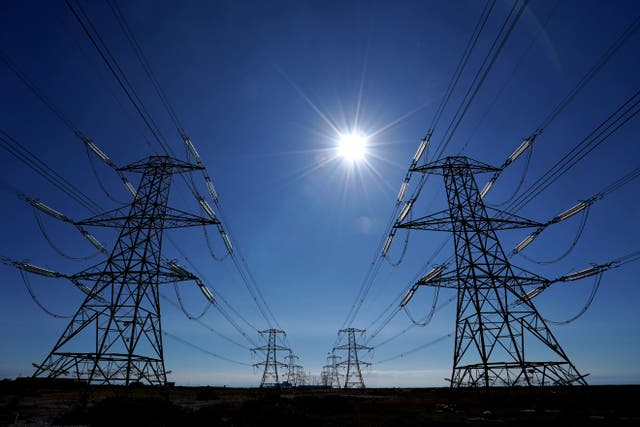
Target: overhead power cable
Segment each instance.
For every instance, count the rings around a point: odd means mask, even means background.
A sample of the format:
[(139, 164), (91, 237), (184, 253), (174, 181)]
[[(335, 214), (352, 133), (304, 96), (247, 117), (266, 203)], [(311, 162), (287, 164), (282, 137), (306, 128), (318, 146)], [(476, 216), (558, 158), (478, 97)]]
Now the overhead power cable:
[[(220, 222), (218, 230), (237, 269), (241, 276), (243, 281), (267, 323), (271, 326), (273, 321), (279, 328), (280, 326), (261, 292), (245, 260), (239, 252), (237, 244), (235, 250), (231, 243), (233, 239), (225, 230), (230, 230), (225, 221), (216, 191), (206, 169), (192, 143), (182, 127), (177, 115), (155, 75), (134, 35), (117, 3), (111, 2), (110, 7), (130, 44), (181, 136), (186, 147), (192, 154), (198, 165), (202, 167), (207, 188), (219, 211), (216, 219)], [(122, 70), (86, 14), (79, 4), (77, 12), (69, 0), (65, 0), (68, 6), (72, 12), (129, 99), (134, 105), (139, 114), (154, 137), (167, 154), (173, 154), (172, 150), (162, 135), (158, 127), (131, 85)], [(205, 204), (194, 183), (189, 183), (185, 177), (180, 175), (193, 195), (203, 208)], [(209, 208), (210, 215), (215, 216), (214, 212)]]
[(34, 215), (39, 229), (42, 235), (54, 251), (63, 257), (71, 260), (80, 261), (85, 261), (94, 258), (104, 252), (99, 250), (91, 255), (78, 257), (69, 255), (61, 249), (54, 243), (51, 237), (50, 237), (42, 220), (40, 212), (36, 207), (33, 207)]
[(538, 127), (540, 129), (547, 128), (564, 109), (577, 95), (599, 72), (609, 61), (624, 45), (629, 39), (640, 27), (640, 16), (638, 16), (624, 31), (599, 59), (596, 63), (582, 78), (577, 84), (542, 121)]
[[(242, 344), (222, 333), (217, 330), (197, 317), (189, 318), (189, 319), (197, 323), (217, 336), (241, 348), (246, 350), (250, 350), (250, 348)], [(161, 294), (160, 296), (168, 303), (179, 310), (184, 311), (181, 305), (176, 303), (165, 295)]]
[(556, 321), (545, 318), (544, 320), (548, 323), (559, 325), (566, 325), (571, 323), (581, 317), (585, 313), (586, 313), (591, 306), (599, 289), (602, 279), (604, 273), (600, 272), (596, 277), (592, 289), (588, 298), (586, 302), (579, 312), (573, 316), (568, 319), (561, 321)]
[(47, 181), (91, 212), (95, 214), (102, 212), (103, 210), (96, 202), (80, 190), (43, 161), (31, 151), (2, 129), (0, 129), (0, 146), (15, 158), (27, 166)]
[(212, 357), (232, 363), (244, 366), (253, 366), (249, 363), (239, 361), (214, 353), (184, 339), (165, 330), (164, 329), (163, 334), (168, 337), (187, 346), (197, 350)]
[[(528, 3), (528, 0), (514, 2), (509, 14), (503, 23), (499, 31), (465, 95), (463, 100), (450, 123), (440, 144), (436, 149), (435, 156), (436, 159), (440, 158), (442, 154), (450, 142), (467, 112), (482, 87), (485, 80), (503, 49), (513, 30), (518, 22)], [(519, 9), (515, 10), (519, 3)]]
[(73, 5), (71, 0), (65, 0), (65, 2), (82, 29), (89, 39), (127, 97), (130, 101), (152, 135), (166, 154), (171, 154), (171, 149), (159, 130), (158, 126), (150, 115), (139, 97), (115, 58), (111, 53), (82, 7), (79, 4)]
[(5, 64), (22, 82), (74, 135), (78, 139), (85, 145), (88, 157), (92, 171), (99, 185), (108, 197), (117, 203), (124, 203), (119, 201), (108, 191), (100, 178), (92, 159), (91, 153), (97, 156), (113, 170), (114, 170), (133, 197), (137, 196), (133, 186), (124, 175), (111, 160), (97, 146), (91, 139), (86, 136), (58, 106), (54, 104), (34, 82), (30, 80), (26, 74), (19, 68), (5, 52), (0, 51), (0, 58)]
[(434, 345), (452, 336), (452, 333), (448, 333), (448, 334), (414, 348), (394, 356), (387, 358), (381, 360), (372, 364), (379, 364), (386, 363), (393, 360), (399, 359)]
[(46, 308), (43, 304), (37, 297), (31, 286), (29, 279), (26, 272), (20, 268), (19, 273), (28, 292), (31, 298), (36, 305), (44, 312), (48, 315), (54, 318), (61, 319), (71, 318), (71, 315), (63, 315), (57, 314)]
[[(447, 130), (446, 135), (436, 152), (436, 158), (440, 155), (452, 137), (461, 121), (480, 89), (493, 65), (501, 52), (512, 31), (517, 23), (527, 4), (526, 0), (521, 2), (520, 7), (512, 20), (511, 18), (519, 2), (516, 2), (504, 22), (501, 28), (465, 96), (463, 102), (460, 106)], [(490, 7), (485, 7), (472, 37), (454, 75), (441, 105), (445, 105), (449, 101), (452, 91), (459, 79), (461, 71), (466, 64), (471, 51), (475, 45), (478, 36), (484, 26), (493, 6), (493, 2)], [(366, 275), (358, 296), (342, 326), (352, 323), (362, 305), (380, 267), (379, 265), (380, 259), (376, 258), (372, 263)], [(405, 204), (398, 218), (406, 216), (411, 209), (426, 182), (426, 178), (423, 174), (411, 200)], [(395, 234), (394, 229), (392, 228), (383, 246), (382, 252), (384, 257)], [(439, 108), (434, 122), (439, 121), (443, 109)], [(399, 194), (403, 194), (407, 184), (405, 180)], [(394, 215), (398, 212), (400, 206), (396, 205)], [(434, 129), (430, 129), (430, 135)], [(511, 23), (507, 29), (509, 22)]]
[(512, 202), (507, 210), (514, 213), (520, 210), (534, 199), (542, 192), (570, 170), (579, 162), (631, 120), (640, 112), (640, 91), (637, 91), (622, 104), (602, 122), (587, 135)]

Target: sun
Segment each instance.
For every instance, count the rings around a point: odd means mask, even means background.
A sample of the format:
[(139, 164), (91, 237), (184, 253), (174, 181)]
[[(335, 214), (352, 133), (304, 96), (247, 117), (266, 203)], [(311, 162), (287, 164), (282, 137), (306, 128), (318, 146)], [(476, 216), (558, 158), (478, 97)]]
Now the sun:
[(367, 138), (357, 133), (349, 133), (340, 135), (337, 148), (339, 156), (348, 161), (355, 162), (364, 159), (366, 152), (366, 148)]

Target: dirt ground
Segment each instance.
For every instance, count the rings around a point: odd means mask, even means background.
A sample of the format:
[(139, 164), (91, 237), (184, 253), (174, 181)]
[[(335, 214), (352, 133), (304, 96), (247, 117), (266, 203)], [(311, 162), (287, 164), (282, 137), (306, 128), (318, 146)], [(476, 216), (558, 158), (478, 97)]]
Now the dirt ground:
[(580, 426), (589, 425), (606, 426), (615, 425), (640, 426), (640, 386), (602, 386), (532, 389), (527, 388), (453, 391), (446, 388), (342, 390), (310, 389), (267, 390), (202, 387), (172, 387), (165, 390), (143, 387), (128, 390), (104, 388), (88, 387), (68, 382), (47, 383), (24, 380), (0, 381), (0, 426), (49, 426), (53, 425), (96, 426), (272, 426), (386, 426), (469, 425)]

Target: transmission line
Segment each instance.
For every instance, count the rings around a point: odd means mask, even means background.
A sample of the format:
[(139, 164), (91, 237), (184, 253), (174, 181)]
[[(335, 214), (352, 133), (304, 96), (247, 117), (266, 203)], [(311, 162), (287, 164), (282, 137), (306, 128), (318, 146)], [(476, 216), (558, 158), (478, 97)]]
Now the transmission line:
[[(422, 140), (413, 158), (398, 195), (397, 201), (391, 214), (388, 223), (376, 249), (374, 257), (366, 273), (355, 300), (341, 327), (343, 329), (354, 321), (380, 269), (395, 233), (393, 226), (396, 223), (402, 202), (412, 176), (412, 170), (417, 164), (428, 147), (433, 130), (440, 120), (446, 106), (450, 100), (453, 92), (459, 82), (461, 74), (466, 67), (469, 58), (476, 46), (477, 42), (494, 7), (495, 1), (487, 1), (463, 52), (455, 71), (436, 112), (429, 132)], [(426, 182), (425, 176), (421, 175), (418, 185), (411, 198), (404, 206), (403, 211), (408, 212)], [(334, 348), (339, 343), (335, 341)]]
[(43, 161), (27, 148), (2, 129), (0, 129), (0, 147), (4, 149), (15, 158), (27, 166), (47, 181), (91, 212), (95, 214), (103, 209), (94, 201)]
[(168, 337), (187, 346), (197, 350), (205, 354), (207, 354), (215, 358), (226, 361), (232, 363), (244, 366), (251, 366), (251, 364), (245, 362), (239, 361), (214, 353), (188, 341), (184, 339), (165, 330), (164, 329), (163, 334)]

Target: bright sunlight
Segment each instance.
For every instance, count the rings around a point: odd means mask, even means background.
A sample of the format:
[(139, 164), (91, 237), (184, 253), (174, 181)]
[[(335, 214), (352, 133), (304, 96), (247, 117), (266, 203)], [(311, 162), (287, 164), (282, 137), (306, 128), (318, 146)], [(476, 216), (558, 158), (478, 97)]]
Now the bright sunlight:
[(346, 160), (353, 162), (364, 159), (366, 152), (366, 146), (367, 138), (361, 135), (354, 133), (340, 135), (338, 143), (338, 155)]

